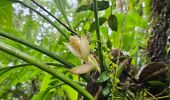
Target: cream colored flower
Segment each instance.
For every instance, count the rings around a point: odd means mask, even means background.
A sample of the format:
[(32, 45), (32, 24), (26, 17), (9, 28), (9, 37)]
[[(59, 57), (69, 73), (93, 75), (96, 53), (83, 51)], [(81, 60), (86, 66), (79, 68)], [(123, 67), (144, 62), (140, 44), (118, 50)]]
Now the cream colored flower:
[(65, 43), (66, 47), (76, 56), (82, 59), (86, 60), (89, 54), (90, 50), (89, 43), (86, 36), (84, 35), (82, 35), (80, 39), (78, 36), (70, 36), (69, 41), (70, 39), (70, 43), (68, 44), (69, 43)]
[(74, 74), (84, 74), (89, 72), (93, 70), (98, 70), (96, 71), (100, 72), (100, 69), (98, 63), (95, 58), (91, 53), (90, 55), (90, 48), (89, 43), (86, 36), (84, 35), (83, 34), (80, 38), (77, 36), (70, 36), (69, 41), (70, 39), (70, 43), (65, 43), (66, 47), (76, 56), (82, 59), (84, 59), (82, 60), (86, 63), (79, 66), (75, 67), (71, 69), (68, 70)]
[(79, 37), (75, 36), (70, 36), (69, 41), (71, 42), (69, 43), (65, 43), (65, 46), (76, 56), (80, 58), (81, 58), (80, 45), (80, 41)]
[(74, 74), (84, 74), (89, 72), (93, 70), (95, 70), (99, 72), (100, 74), (101, 71), (99, 67), (98, 63), (92, 54), (88, 56), (88, 59), (86, 63), (79, 66), (75, 67), (71, 69), (69, 69), (70, 72)]

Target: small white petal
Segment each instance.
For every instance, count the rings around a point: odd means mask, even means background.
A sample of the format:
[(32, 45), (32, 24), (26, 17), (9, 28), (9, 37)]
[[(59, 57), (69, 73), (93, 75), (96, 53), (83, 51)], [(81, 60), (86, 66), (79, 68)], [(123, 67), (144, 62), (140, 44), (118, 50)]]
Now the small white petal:
[(71, 72), (71, 73), (79, 75), (80, 74), (85, 74), (89, 72), (94, 69), (94, 66), (90, 63), (86, 63), (77, 67), (75, 67), (71, 69), (68, 70)]
[(82, 35), (80, 41), (80, 47), (81, 57), (85, 60), (86, 60), (89, 54), (90, 50), (89, 42), (88, 41), (86, 36), (84, 35)]
[(81, 56), (79, 51), (75, 49), (70, 45), (68, 43), (64, 43), (67, 48), (68, 48), (71, 53), (78, 57), (80, 57)]

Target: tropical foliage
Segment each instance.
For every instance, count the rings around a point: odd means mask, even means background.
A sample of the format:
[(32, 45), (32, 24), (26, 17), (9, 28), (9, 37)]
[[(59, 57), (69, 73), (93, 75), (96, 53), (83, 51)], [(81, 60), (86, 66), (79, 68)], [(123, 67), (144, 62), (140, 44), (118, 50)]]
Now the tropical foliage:
[[(148, 52), (147, 51), (148, 42), (151, 32), (152, 25), (155, 21), (151, 20), (153, 15), (152, 0), (34, 0), (1, 0), (0, 5), (0, 91), (0, 99), (5, 100), (11, 99), (18, 100), (76, 100), (87, 99), (91, 100), (95, 99), (104, 100), (112, 100), (116, 99), (120, 100), (124, 99), (133, 100), (154, 99), (169, 98), (169, 83), (168, 70), (169, 64), (164, 62), (156, 62), (150, 61), (150, 57), (147, 56)], [(169, 50), (169, 46), (166, 46), (165, 50)]]

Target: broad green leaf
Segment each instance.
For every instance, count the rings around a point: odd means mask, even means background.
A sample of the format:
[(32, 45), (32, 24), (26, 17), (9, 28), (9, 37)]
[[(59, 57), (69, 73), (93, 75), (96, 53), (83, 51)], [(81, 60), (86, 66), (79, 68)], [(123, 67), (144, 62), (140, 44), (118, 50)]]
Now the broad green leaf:
[(107, 81), (109, 78), (109, 73), (106, 71), (102, 73), (101, 74), (99, 77), (96, 82), (98, 82), (98, 83)]
[(12, 28), (12, 4), (10, 0), (1, 0), (0, 3), (0, 31), (2, 29), (3, 30), (7, 30)]
[(108, 19), (108, 24), (110, 28), (114, 31), (117, 31), (118, 29), (118, 21), (116, 16), (111, 14)]
[[(89, 32), (93, 32), (96, 28), (96, 23), (94, 21), (90, 26)], [(100, 17), (99, 20), (99, 26), (101, 26), (106, 20), (106, 18), (104, 17)]]

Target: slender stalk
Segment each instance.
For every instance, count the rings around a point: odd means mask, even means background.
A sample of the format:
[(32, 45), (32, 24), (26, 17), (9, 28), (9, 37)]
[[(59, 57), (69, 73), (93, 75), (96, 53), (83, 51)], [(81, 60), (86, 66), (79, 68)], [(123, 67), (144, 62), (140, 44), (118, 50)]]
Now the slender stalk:
[[(52, 58), (56, 60), (62, 64), (67, 68), (71, 68), (75, 66), (76, 65), (71, 64), (73, 63), (68, 62), (64, 59), (63, 59), (54, 53), (46, 49), (36, 45), (28, 42), (28, 41), (18, 38), (7, 33), (1, 32), (0, 31), (0, 36), (2, 36), (12, 40), (20, 43), (34, 49)], [(86, 75), (82, 75), (82, 76), (87, 82), (89, 79), (90, 78)]]
[(42, 6), (35, 1), (33, 0), (31, 0), (32, 2), (42, 9), (51, 16), (63, 26), (69, 31), (73, 34), (71, 35), (78, 35), (78, 34), (66, 25), (57, 18), (51, 13), (48, 11)]
[(94, 3), (93, 4), (94, 14), (95, 18), (96, 30), (96, 34), (98, 47), (98, 51), (99, 59), (101, 70), (102, 72), (104, 69), (104, 64), (102, 50), (101, 41), (100, 34), (99, 25), (98, 16), (97, 7), (98, 9), (97, 4), (97, 0), (93, 0)]
[(125, 2), (125, 9), (123, 23), (122, 30), (119, 44), (119, 50), (118, 55), (117, 64), (119, 64), (119, 60), (121, 47), (123, 45), (121, 45), (123, 41), (124, 32), (126, 23), (126, 19), (127, 11), (128, 2)]
[(66, 35), (64, 31), (53, 22), (48, 18), (38, 11), (29, 6), (24, 3), (20, 1), (17, 0), (15, 1), (22, 5), (28, 8), (36, 13), (42, 17), (47, 21), (61, 33), (68, 41), (69, 39), (67, 35)]
[(59, 79), (67, 84), (76, 90), (88, 99), (90, 100), (94, 100), (94, 97), (83, 88), (75, 82), (70, 79), (69, 78), (65, 76), (61, 73), (55, 70), (48, 67), (47, 66), (31, 56), (19, 50), (8, 45), (1, 42), (0, 43), (0, 50), (1, 50), (9, 54), (19, 58), (27, 62), (28, 63), (29, 63), (46, 72)]

